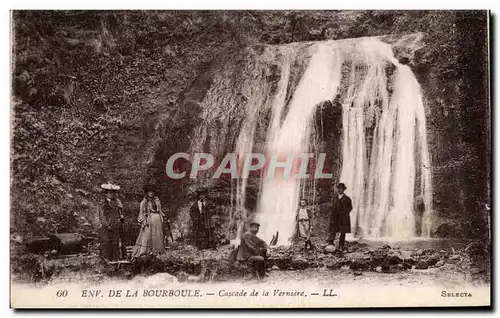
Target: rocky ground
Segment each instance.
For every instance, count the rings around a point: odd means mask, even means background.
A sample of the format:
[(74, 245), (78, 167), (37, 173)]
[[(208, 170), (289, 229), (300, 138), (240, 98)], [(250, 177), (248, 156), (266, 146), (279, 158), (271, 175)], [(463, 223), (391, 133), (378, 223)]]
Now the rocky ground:
[[(490, 284), (490, 260), (484, 244), (480, 242), (466, 242), (441, 248), (422, 248), (418, 244), (406, 245), (390, 245), (359, 240), (348, 242), (345, 253), (335, 253), (332, 246), (318, 246), (318, 250), (314, 252), (302, 250), (301, 246), (283, 247), (275, 247), (270, 250), (267, 281), (272, 283), (286, 280), (326, 282), (334, 280), (339, 284), (355, 281), (359, 283), (376, 281), (383, 284), (390, 283), (429, 285), (438, 284), (445, 285)], [(100, 282), (106, 279), (128, 280), (151, 279), (157, 275), (171, 277), (172, 280), (189, 283), (204, 283), (229, 281), (244, 282), (253, 280), (247, 264), (232, 263), (227, 259), (232, 247), (228, 245), (219, 247), (218, 250), (200, 250), (193, 246), (177, 244), (170, 247), (166, 255), (155, 257), (147, 257), (134, 262), (107, 263), (100, 259), (96, 253), (79, 254), (65, 257), (25, 253), (13, 255), (12, 262), (13, 279), (20, 282), (40, 283), (75, 282)]]

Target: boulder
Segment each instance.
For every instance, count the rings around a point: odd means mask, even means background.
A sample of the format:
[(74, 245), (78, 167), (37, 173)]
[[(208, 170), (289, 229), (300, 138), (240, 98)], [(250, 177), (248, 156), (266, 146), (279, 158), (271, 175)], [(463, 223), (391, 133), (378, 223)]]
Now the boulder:
[(370, 260), (370, 264), (371, 268), (375, 268), (379, 266), (385, 267), (383, 266), (389, 266), (389, 261), (387, 257), (387, 252), (383, 250), (377, 250), (373, 252)]
[(403, 263), (403, 260), (400, 253), (396, 251), (391, 251), (387, 256), (390, 265), (395, 265)]
[(335, 247), (332, 245), (327, 245), (324, 249), (324, 253), (334, 253), (335, 251)]
[(274, 265), (273, 265), (271, 269), (274, 270), (280, 270), (280, 268), (278, 266)]
[(421, 256), (423, 255), (423, 251), (424, 250), (420, 249), (415, 251), (411, 254), (412, 257), (416, 257)]
[(304, 269), (310, 267), (312, 267), (311, 266), (310, 262), (306, 259), (302, 257), (298, 256), (300, 257), (296, 257), (292, 258), (292, 266), (296, 269)]
[(430, 255), (430, 256), (426, 258), (426, 262), (427, 262), (429, 266), (434, 266), (439, 260), (440, 262), (440, 257), (438, 255), (434, 254), (435, 255)]
[(425, 255), (429, 255), (434, 254), (436, 253), (435, 249), (431, 248), (426, 248), (428, 249), (423, 250), (423, 254)]
[(454, 254), (449, 257), (447, 261), (450, 263), (454, 264), (460, 261), (461, 261), (462, 257), (460, 255), (456, 254)]
[(82, 251), (85, 243), (83, 235), (76, 233), (56, 233), (50, 237), (50, 241), (53, 248), (57, 250), (62, 254), (76, 254)]
[(370, 262), (366, 260), (360, 259), (353, 259), (355, 260), (351, 260), (349, 267), (350, 269), (355, 271), (364, 270), (369, 270), (370, 268)]
[(390, 264), (389, 266), (385, 264), (381, 266), (381, 269), (382, 273), (391, 273), (391, 268)]
[(272, 257), (268, 259), (268, 262), (269, 266), (276, 266), (282, 270), (286, 270), (291, 268), (293, 260), (289, 257)]
[(25, 246), (28, 251), (32, 253), (43, 253), (52, 249), (51, 241), (50, 238), (34, 238), (36, 239), (31, 239), (26, 241)]
[(389, 272), (391, 267), (403, 263), (403, 259), (400, 252), (395, 250), (390, 249), (390, 248), (387, 244), (381, 248), (370, 252), (371, 256), (370, 263), (371, 268), (374, 269), (379, 266), (382, 268), (382, 272)]
[(444, 265), (444, 261), (443, 260), (439, 260), (434, 266), (437, 268), (442, 267)]
[(390, 267), (390, 272), (394, 273), (395, 272), (406, 271), (404, 270), (408, 269), (407, 265), (405, 265), (401, 263), (402, 264), (398, 264)]
[(344, 264), (341, 260), (333, 260), (326, 264), (326, 266), (327, 268), (333, 270), (337, 270), (341, 268)]
[(419, 269), (420, 270), (424, 269), (428, 269), (429, 265), (426, 260), (423, 260), (419, 261), (415, 267), (415, 269)]
[(411, 266), (416, 264), (418, 262), (412, 257), (407, 257), (409, 258), (404, 258), (403, 261), (404, 264), (409, 264)]

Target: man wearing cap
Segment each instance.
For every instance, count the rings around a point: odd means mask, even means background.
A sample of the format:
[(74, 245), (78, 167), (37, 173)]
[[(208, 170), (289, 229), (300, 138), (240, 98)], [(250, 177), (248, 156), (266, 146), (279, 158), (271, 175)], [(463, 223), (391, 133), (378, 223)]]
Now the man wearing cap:
[(345, 183), (339, 183), (337, 187), (337, 195), (334, 195), (333, 200), (332, 214), (331, 214), (328, 244), (333, 246), (336, 234), (336, 233), (340, 233), (339, 244), (337, 250), (341, 251), (344, 249), (346, 233), (350, 233), (350, 218), (349, 214), (352, 209), (352, 203), (351, 198), (347, 196), (344, 192), (346, 188)]
[(260, 225), (257, 221), (252, 221), (250, 224), (250, 229), (242, 236), (236, 259), (239, 261), (245, 261), (249, 262), (252, 267), (252, 274), (260, 279), (265, 277), (265, 261), (267, 257), (267, 244), (263, 240), (256, 236), (257, 232), (259, 231)]
[(118, 191), (120, 190), (120, 186), (109, 183), (101, 185), (105, 192), (105, 199), (99, 211), (99, 217), (101, 224), (101, 236), (100, 253), (102, 257), (109, 261), (116, 261), (127, 257), (126, 247), (123, 238), (122, 225), (124, 221), (123, 208), (121, 201), (117, 196)]

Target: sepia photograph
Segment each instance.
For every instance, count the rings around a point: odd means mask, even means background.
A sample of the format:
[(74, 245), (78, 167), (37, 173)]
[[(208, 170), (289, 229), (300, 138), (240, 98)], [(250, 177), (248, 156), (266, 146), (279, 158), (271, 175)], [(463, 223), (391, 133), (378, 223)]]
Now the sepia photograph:
[(492, 266), (492, 126), (490, 96), (490, 12), (486, 10), (11, 10), (10, 15), (10, 307), (15, 308), (393, 308), (434, 307), (490, 307)]

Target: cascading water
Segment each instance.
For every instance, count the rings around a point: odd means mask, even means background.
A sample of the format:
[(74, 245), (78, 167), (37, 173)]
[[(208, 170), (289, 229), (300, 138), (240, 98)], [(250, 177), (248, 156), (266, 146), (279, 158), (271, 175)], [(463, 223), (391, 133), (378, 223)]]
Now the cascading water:
[[(311, 129), (311, 119), (316, 106), (323, 101), (332, 99), (340, 82), (340, 69), (341, 65), (340, 56), (335, 47), (323, 45), (317, 45), (312, 49), (315, 49), (308, 66), (295, 90), (292, 98), (288, 107), (288, 112), (280, 125), (271, 125), (269, 129), (271, 140), (267, 140), (266, 158), (278, 158), (282, 160), (291, 160), (300, 156), (299, 154), (308, 152), (309, 146), (308, 142)], [(295, 219), (295, 213), (300, 197), (300, 190), (301, 180), (293, 177), (287, 178), (277, 173), (272, 179), (264, 176), (258, 210), (262, 218), (261, 227), (261, 233), (263, 237), (269, 238), (277, 231), (284, 240), (279, 242), (283, 243), (293, 236)], [(272, 109), (278, 112), (274, 116), (279, 118), (283, 115), (279, 112), (285, 107), (278, 104), (283, 100), (277, 100)]]
[[(269, 97), (270, 91), (254, 90), (247, 106), (247, 115), (236, 146), (237, 153), (241, 155), (253, 151), (255, 127), (261, 109), (269, 109), (271, 113), (265, 143), (266, 159), (274, 157), (283, 162), (311, 150), (312, 121), (318, 105), (325, 101), (332, 101), (336, 98), (342, 105), (342, 167), (339, 180), (348, 186), (346, 193), (353, 199), (353, 209), (351, 213), (352, 229), (355, 235), (366, 237), (410, 238), (415, 236), (414, 199), (415, 195), (423, 195), (427, 212), (431, 209), (430, 161), (426, 135), (425, 111), (420, 87), (409, 67), (402, 65), (395, 59), (390, 45), (373, 38), (320, 42), (304, 45), (293, 44), (274, 47), (276, 54), (271, 56), (278, 65), (280, 75), (276, 90)], [(278, 173), (274, 178), (267, 178), (265, 171), (261, 177), (257, 214), (261, 222), (260, 235), (268, 242), (274, 233), (279, 232), (279, 244), (286, 245), (294, 234), (295, 226), (295, 213), (305, 180), (292, 177), (287, 179)], [(296, 74), (295, 63), (299, 57), (298, 51), (306, 49), (308, 62), (296, 86), (291, 84), (291, 74)], [(244, 210), (246, 180), (238, 181), (236, 196), (237, 210)], [(422, 236), (429, 236), (429, 218), (424, 214)], [(419, 189), (416, 177), (420, 176)]]
[[(376, 125), (375, 130), (368, 176), (366, 183), (368, 191), (368, 199), (364, 210), (360, 213), (358, 234), (362, 236), (375, 237), (410, 238), (415, 236), (414, 203), (415, 194), (422, 193), (428, 210), (430, 208), (431, 196), (430, 188), (429, 155), (427, 147), (425, 127), (425, 115), (420, 88), (412, 72), (406, 65), (397, 65), (393, 81), (393, 92), (389, 102), (384, 98), (382, 102), (382, 115)], [(418, 136), (422, 146), (420, 150), (421, 160), (420, 166), (416, 168), (416, 126), (418, 122)], [(421, 175), (421, 191), (415, 192), (415, 180), (417, 168)], [(362, 191), (352, 192), (353, 198), (360, 198), (364, 195)], [(430, 234), (424, 230), (424, 237)], [(346, 176), (351, 172), (345, 172)]]

